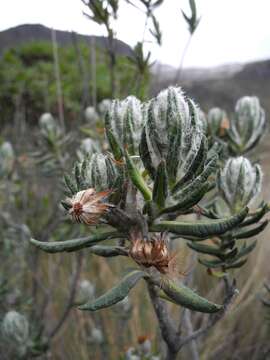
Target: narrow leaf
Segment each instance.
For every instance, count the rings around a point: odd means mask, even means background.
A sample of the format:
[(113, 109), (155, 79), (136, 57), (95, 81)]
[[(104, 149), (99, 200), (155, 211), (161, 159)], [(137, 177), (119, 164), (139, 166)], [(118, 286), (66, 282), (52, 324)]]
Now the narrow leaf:
[(101, 241), (109, 239), (118, 238), (122, 238), (125, 236), (118, 232), (106, 232), (102, 233), (74, 239), (64, 241), (48, 242), (44, 242), (38, 241), (32, 238), (30, 240), (31, 243), (42, 250), (49, 253), (68, 252), (76, 251), (88, 247), (90, 247)]
[(126, 160), (127, 170), (132, 181), (135, 187), (141, 192), (143, 196), (146, 201), (150, 201), (152, 197), (152, 194), (144, 180), (142, 176), (136, 167), (131, 158), (128, 154), (126, 150), (125, 152), (125, 156)]
[(82, 310), (95, 311), (104, 308), (109, 307), (119, 302), (125, 298), (133, 287), (136, 285), (139, 280), (146, 276), (145, 272), (138, 270), (134, 270), (125, 276), (120, 282), (120, 283), (115, 286), (103, 295), (96, 299), (95, 301), (86, 303), (78, 308)]
[(203, 238), (214, 235), (218, 235), (223, 234), (228, 231), (232, 229), (243, 221), (246, 216), (248, 212), (248, 208), (242, 209), (242, 211), (235, 215), (227, 218), (215, 220), (199, 221), (190, 222), (166, 221), (160, 221), (159, 223), (155, 223), (151, 228), (151, 231), (167, 231), (181, 235), (189, 235), (194, 237)]
[(222, 306), (209, 301), (199, 295), (191, 289), (187, 287), (182, 284), (178, 284), (168, 279), (162, 281), (158, 284), (162, 289), (167, 296), (172, 299), (172, 301), (189, 309), (195, 311), (206, 313), (213, 313), (217, 312), (222, 309)]

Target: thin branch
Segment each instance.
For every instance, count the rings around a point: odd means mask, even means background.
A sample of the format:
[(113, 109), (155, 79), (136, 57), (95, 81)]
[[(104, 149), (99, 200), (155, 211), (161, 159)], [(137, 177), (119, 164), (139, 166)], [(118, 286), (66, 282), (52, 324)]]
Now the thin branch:
[(77, 282), (78, 284), (81, 269), (83, 257), (83, 253), (79, 252), (76, 257), (76, 263), (71, 284), (71, 286), (68, 299), (64, 310), (62, 315), (57, 323), (51, 331), (48, 336), (51, 339), (56, 335), (63, 325), (68, 317), (69, 313), (73, 306), (75, 297), (76, 296)]
[(203, 335), (209, 331), (214, 325), (224, 317), (228, 310), (230, 305), (233, 301), (238, 292), (234, 284), (232, 284), (226, 297), (223, 305), (223, 309), (218, 313), (217, 314), (210, 317), (207, 324), (205, 326), (189, 335), (181, 340), (177, 347), (178, 351), (185, 345)]
[(157, 294), (155, 286), (149, 282), (148, 283), (148, 290), (150, 297), (152, 303), (157, 317), (158, 319), (159, 325), (162, 335), (162, 336), (168, 347), (168, 350), (172, 353), (177, 353), (176, 345), (176, 341), (177, 335), (175, 324), (174, 324), (172, 319), (169, 314), (168, 311), (166, 304), (161, 300), (159, 298)]

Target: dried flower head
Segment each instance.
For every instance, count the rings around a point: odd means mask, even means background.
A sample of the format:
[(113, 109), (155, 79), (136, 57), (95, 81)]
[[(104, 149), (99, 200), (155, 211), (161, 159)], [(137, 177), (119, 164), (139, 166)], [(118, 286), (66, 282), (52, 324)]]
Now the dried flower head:
[(111, 192), (111, 190), (108, 190), (100, 192), (96, 192), (94, 188), (89, 188), (89, 189), (81, 191), (76, 194), (71, 198), (69, 198), (64, 202), (71, 207), (68, 211), (74, 220), (80, 223), (84, 223), (88, 225), (95, 225), (100, 222), (101, 218), (109, 209), (114, 206), (105, 202), (105, 201), (108, 196)]
[(129, 251), (130, 256), (136, 263), (145, 267), (149, 267), (154, 266), (159, 272), (164, 274), (169, 272), (172, 268), (173, 261), (176, 255), (171, 254), (168, 248), (167, 243), (166, 237), (164, 233), (152, 236), (151, 240), (144, 240), (140, 233), (133, 232), (131, 235), (131, 247)]

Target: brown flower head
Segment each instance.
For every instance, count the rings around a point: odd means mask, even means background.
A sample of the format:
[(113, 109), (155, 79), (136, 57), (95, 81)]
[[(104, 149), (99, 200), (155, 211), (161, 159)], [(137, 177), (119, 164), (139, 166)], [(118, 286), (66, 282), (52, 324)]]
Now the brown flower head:
[(70, 206), (69, 213), (75, 221), (89, 225), (95, 225), (99, 223), (101, 218), (113, 205), (104, 202), (105, 200), (111, 192), (111, 190), (102, 191), (97, 193), (94, 188), (89, 188), (89, 189), (81, 191), (74, 195), (72, 198), (69, 198), (64, 202)]
[(159, 272), (164, 274), (170, 271), (174, 255), (170, 254), (167, 244), (166, 238), (164, 233), (162, 234), (155, 235), (149, 240), (144, 240), (139, 234), (135, 232), (131, 234), (131, 247), (129, 251), (130, 256), (136, 263), (145, 267), (149, 267), (154, 266)]

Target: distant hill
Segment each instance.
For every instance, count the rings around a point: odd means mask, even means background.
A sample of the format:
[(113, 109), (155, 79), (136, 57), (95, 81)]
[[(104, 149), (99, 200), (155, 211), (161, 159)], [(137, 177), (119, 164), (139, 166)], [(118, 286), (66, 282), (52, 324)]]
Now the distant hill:
[[(214, 106), (222, 107), (228, 111), (232, 111), (237, 99), (245, 95), (255, 95), (259, 97), (262, 105), (265, 109), (270, 121), (270, 60), (266, 60), (245, 64), (235, 64), (217, 67), (210, 69), (185, 69), (181, 76), (182, 80), (179, 83), (190, 97), (195, 99), (205, 111)], [(153, 77), (152, 90), (153, 94), (170, 85), (175, 85), (175, 69), (156, 65), (155, 70), (157, 75)]]
[[(38, 24), (23, 24), (0, 32), (0, 55), (4, 49), (17, 46), (24, 43), (28, 43), (32, 41), (51, 41), (51, 29), (45, 26)], [(91, 39), (94, 39), (98, 47), (106, 48), (108, 45), (107, 38), (100, 36), (90, 36), (78, 34), (77, 33), (78, 39), (89, 43)], [(120, 55), (129, 56), (133, 56), (133, 52), (130, 46), (123, 42), (119, 40), (115, 40), (115, 45), (116, 53)], [(72, 43), (72, 33), (67, 31), (63, 31), (57, 30), (57, 40), (60, 45), (64, 45)]]

